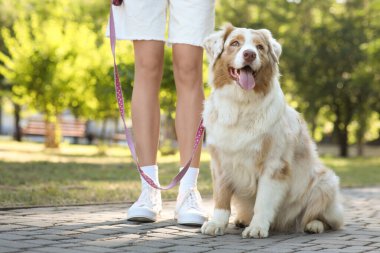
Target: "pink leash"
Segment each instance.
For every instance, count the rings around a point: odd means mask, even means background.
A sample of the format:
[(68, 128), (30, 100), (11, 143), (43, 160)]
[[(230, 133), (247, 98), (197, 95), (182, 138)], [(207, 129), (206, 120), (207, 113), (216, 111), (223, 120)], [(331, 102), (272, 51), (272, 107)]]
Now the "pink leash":
[(115, 49), (116, 39), (115, 30), (114, 17), (111, 3), (110, 14), (110, 40), (111, 48), (113, 56), (114, 68), (114, 81), (116, 94), (116, 98), (118, 103), (119, 111), (124, 125), (127, 143), (135, 163), (139, 172), (142, 177), (148, 184), (154, 188), (162, 190), (167, 190), (172, 188), (177, 185), (186, 173), (189, 168), (198, 146), (202, 138), (204, 132), (203, 119), (201, 119), (195, 138), (194, 144), (191, 156), (189, 160), (184, 167), (173, 179), (169, 185), (165, 187), (161, 187), (156, 184), (149, 176), (144, 173), (139, 164), (138, 161), (134, 144), (131, 133), (129, 131), (126, 125), (125, 119), (124, 102), (122, 91), (119, 78), (118, 70), (116, 62), (116, 56)]

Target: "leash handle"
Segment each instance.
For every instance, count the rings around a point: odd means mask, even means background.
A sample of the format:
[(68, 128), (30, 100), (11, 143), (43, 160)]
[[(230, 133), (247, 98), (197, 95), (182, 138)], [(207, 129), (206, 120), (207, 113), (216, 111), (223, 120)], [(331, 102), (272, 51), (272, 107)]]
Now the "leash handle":
[(112, 4), (116, 6), (120, 6), (123, 2), (123, 0), (112, 0)]
[(120, 114), (122, 119), (125, 131), (126, 140), (134, 161), (141, 176), (150, 186), (156, 189), (163, 190), (167, 190), (172, 188), (178, 184), (188, 170), (195, 154), (198, 146), (201, 141), (204, 131), (203, 120), (202, 118), (198, 127), (191, 156), (189, 160), (184, 167), (173, 179), (168, 186), (162, 187), (158, 186), (149, 176), (144, 173), (139, 164), (132, 136), (126, 125), (125, 118), (124, 104), (124, 100), (120, 83), (119, 75), (117, 66), (116, 61), (116, 52), (115, 48), (116, 42), (116, 38), (114, 18), (112, 6), (112, 0), (111, 0), (110, 15), (109, 25), (110, 31), (110, 41), (111, 49), (113, 57), (114, 71), (114, 82), (116, 97)]

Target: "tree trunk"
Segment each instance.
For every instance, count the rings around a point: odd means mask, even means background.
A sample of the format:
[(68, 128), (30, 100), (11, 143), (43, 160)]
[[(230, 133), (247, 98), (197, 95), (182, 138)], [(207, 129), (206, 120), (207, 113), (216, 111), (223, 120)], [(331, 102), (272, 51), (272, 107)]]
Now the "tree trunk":
[(347, 127), (346, 127), (342, 130), (338, 129), (339, 133), (339, 142), (340, 156), (343, 157), (348, 157), (348, 134)]
[(163, 128), (164, 126), (163, 132), (164, 132), (163, 136), (165, 141), (166, 140), (175, 141), (177, 138), (175, 126), (175, 121), (171, 115), (169, 111), (165, 118), (164, 124)]
[(59, 134), (60, 134), (59, 127), (56, 120), (52, 122), (48, 121), (50, 120), (45, 120), (46, 135), (45, 138), (45, 147), (48, 148), (59, 148), (59, 139), (60, 141)]
[(334, 122), (334, 131), (336, 134), (338, 138), (339, 150), (339, 155), (342, 157), (348, 157), (348, 132), (347, 128), (349, 121), (350, 120), (343, 121), (343, 119), (340, 108), (336, 103), (335, 106), (335, 111), (336, 119)]
[(363, 156), (364, 154), (364, 141), (362, 140), (358, 140), (357, 145), (357, 156)]
[(86, 136), (88, 144), (88, 145), (92, 145), (94, 140), (94, 135), (90, 130), (90, 120), (87, 120), (86, 123)]
[(20, 123), (21, 117), (20, 112), (21, 114), (21, 106), (17, 104), (14, 103), (14, 122), (15, 126), (14, 133), (14, 140), (20, 142), (22, 141), (22, 133)]
[(119, 117), (115, 117), (114, 119), (113, 117), (114, 123), (114, 131), (112, 132), (110, 138), (109, 136), (110, 142), (113, 142), (118, 143), (118, 139), (117, 137), (120, 133), (124, 133), (125, 132), (124, 127), (121, 129), (119, 129), (119, 126), (121, 118)]
[(311, 135), (314, 140), (316, 140), (316, 131), (317, 127), (316, 118), (315, 116), (311, 122), (312, 123), (311, 130)]
[(357, 131), (356, 135), (357, 141), (357, 146), (356, 144), (357, 150), (357, 156), (363, 156), (364, 152), (364, 147), (365, 139), (364, 137), (367, 126), (366, 121), (366, 119), (363, 119), (361, 116), (359, 119), (359, 128)]
[(99, 141), (97, 146), (98, 148), (98, 155), (102, 155), (100, 156), (106, 155), (106, 141), (105, 143), (106, 137), (107, 119), (103, 119), (102, 124), (102, 126), (100, 136), (100, 141)]
[[(368, 119), (369, 117), (365, 110), (360, 110), (358, 113), (358, 121), (359, 125), (356, 133), (357, 145), (357, 156), (363, 156), (364, 154), (365, 134), (367, 130), (368, 126)], [(362, 103), (360, 99), (359, 101), (361, 103)]]

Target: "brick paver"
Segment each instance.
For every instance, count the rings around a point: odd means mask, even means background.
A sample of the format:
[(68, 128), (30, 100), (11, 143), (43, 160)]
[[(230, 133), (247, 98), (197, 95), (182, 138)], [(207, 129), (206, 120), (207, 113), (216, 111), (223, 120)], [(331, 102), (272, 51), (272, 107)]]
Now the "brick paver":
[[(236, 229), (231, 223), (227, 230), (228, 234), (218, 237), (214, 237), (201, 234), (199, 228), (179, 226), (172, 220), (175, 201), (164, 202), (164, 210), (159, 222), (139, 224), (125, 221), (127, 205), (123, 204), (38, 208), (6, 210), (0, 211), (0, 252), (52, 252), (56, 253), (83, 252), (214, 252), (229, 252), (233, 253), (246, 252), (302, 252), (380, 252), (380, 187), (377, 188), (343, 189), (344, 202), (346, 210), (345, 215), (345, 226), (342, 230), (315, 235), (299, 233), (288, 234), (280, 233), (272, 233), (268, 239), (241, 239), (242, 229)], [(212, 212), (212, 199), (204, 199), (206, 209)]]

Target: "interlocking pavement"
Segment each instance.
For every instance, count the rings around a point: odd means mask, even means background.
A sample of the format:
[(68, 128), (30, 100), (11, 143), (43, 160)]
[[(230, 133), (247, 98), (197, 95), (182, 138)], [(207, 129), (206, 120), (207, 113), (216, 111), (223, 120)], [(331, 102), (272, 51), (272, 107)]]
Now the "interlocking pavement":
[[(171, 201), (165, 203), (162, 215), (158, 222), (141, 224), (128, 222), (125, 220), (128, 204), (116, 204), (22, 209), (4, 210), (0, 211), (0, 252), (46, 252), (51, 253), (94, 252), (211, 252), (219, 253), (256, 252), (348, 252), (380, 252), (380, 188), (342, 189), (346, 211), (345, 226), (342, 230), (315, 235), (299, 233), (286, 234), (272, 233), (268, 239), (245, 239), (241, 238), (242, 229), (235, 228), (230, 224), (226, 235), (217, 237), (202, 235), (199, 228), (189, 227), (176, 225), (172, 218), (175, 202)], [(204, 199), (205, 205), (210, 214), (212, 211), (212, 199)]]

